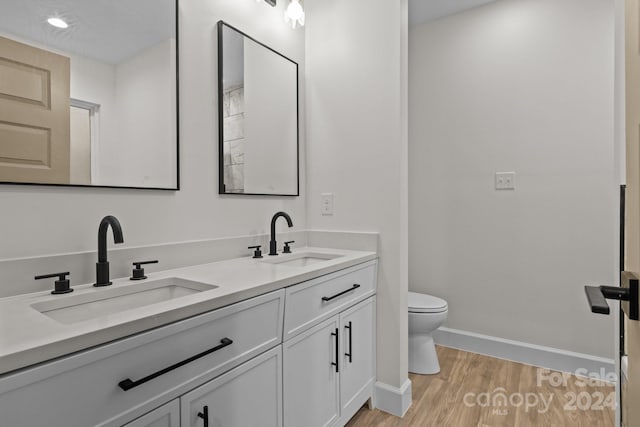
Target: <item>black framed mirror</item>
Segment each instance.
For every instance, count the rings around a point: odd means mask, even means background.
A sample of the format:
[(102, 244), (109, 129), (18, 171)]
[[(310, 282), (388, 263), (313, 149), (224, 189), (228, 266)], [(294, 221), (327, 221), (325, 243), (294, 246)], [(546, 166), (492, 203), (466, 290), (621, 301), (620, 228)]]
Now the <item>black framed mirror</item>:
[(291, 196), (299, 196), (299, 121), (298, 98), (298, 64), (280, 53), (220, 20), (218, 24), (218, 89), (219, 133), (219, 194)]
[(80, 0), (3, 0), (0, 18), (0, 183), (179, 190), (178, 108), (178, 0), (112, 0), (104, 2)]

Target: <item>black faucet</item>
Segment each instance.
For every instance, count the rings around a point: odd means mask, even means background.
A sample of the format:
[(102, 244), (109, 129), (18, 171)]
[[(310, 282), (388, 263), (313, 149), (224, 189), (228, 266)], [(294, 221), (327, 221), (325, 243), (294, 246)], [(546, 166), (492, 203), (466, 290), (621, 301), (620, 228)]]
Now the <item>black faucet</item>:
[(289, 227), (293, 227), (292, 221), (290, 217), (287, 213), (280, 211), (275, 214), (272, 218), (271, 223), (271, 227), (270, 248), (269, 255), (271, 256), (278, 255), (277, 250), (277, 244), (275, 236), (276, 232), (275, 226), (276, 220), (280, 217), (284, 217), (287, 222)]
[(114, 243), (118, 244), (124, 242), (121, 225), (118, 220), (113, 216), (110, 215), (103, 218), (100, 223), (98, 233), (98, 261), (96, 264), (96, 282), (94, 286), (99, 287), (111, 285), (109, 270), (109, 263), (107, 259), (107, 231), (109, 226), (111, 226), (114, 238)]

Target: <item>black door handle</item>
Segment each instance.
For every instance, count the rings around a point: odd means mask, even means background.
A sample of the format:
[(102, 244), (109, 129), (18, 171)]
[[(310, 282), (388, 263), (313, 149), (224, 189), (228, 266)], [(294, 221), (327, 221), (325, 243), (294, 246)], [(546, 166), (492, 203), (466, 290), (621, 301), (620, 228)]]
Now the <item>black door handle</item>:
[(223, 338), (218, 346), (215, 347), (200, 353), (187, 359), (170, 366), (145, 377), (140, 380), (134, 381), (128, 378), (119, 382), (118, 385), (122, 390), (127, 391), (154, 379), (169, 372), (196, 360), (212, 353), (230, 345), (234, 342), (228, 338)]
[(203, 408), (202, 412), (198, 412), (197, 415), (198, 417), (203, 419), (203, 426), (205, 427), (209, 427), (209, 421), (208, 410), (208, 406), (205, 405)]
[(603, 314), (607, 315), (610, 314), (610, 310), (600, 286), (584, 286), (587, 299), (593, 313)]
[(345, 356), (349, 357), (349, 363), (352, 363), (352, 323), (353, 322), (349, 321), (348, 325), (345, 325), (345, 329), (348, 329), (349, 345), (349, 350), (348, 354), (346, 351)]
[(337, 328), (336, 327), (335, 331), (330, 334), (335, 337), (335, 362), (330, 363), (332, 364), (330, 365), (335, 366), (335, 372), (338, 373), (339, 371), (339, 339), (338, 335), (339, 333), (339, 329)]
[(362, 285), (356, 284), (355, 283), (352, 287), (344, 291), (338, 293), (330, 297), (322, 297), (322, 301), (325, 302), (332, 300), (345, 294), (359, 288)]
[(633, 273), (625, 271), (621, 273), (621, 287), (609, 286), (585, 286), (585, 292), (592, 312), (607, 315), (611, 313), (606, 299), (613, 299), (621, 301), (621, 305), (623, 310), (631, 320), (640, 320), (639, 299), (639, 278)]

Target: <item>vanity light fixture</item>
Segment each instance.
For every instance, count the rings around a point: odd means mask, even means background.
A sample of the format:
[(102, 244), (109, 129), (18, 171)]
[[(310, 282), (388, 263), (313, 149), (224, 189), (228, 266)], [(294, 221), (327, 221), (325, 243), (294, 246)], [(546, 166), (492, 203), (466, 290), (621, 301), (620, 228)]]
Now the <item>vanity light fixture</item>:
[(56, 17), (51, 17), (47, 19), (47, 22), (51, 25), (57, 28), (64, 29), (68, 28), (68, 24), (63, 19)]
[(301, 4), (299, 0), (291, 0), (291, 1), (286, 10), (284, 15), (284, 19), (286, 23), (290, 22), (293, 29), (295, 29), (297, 24), (304, 27), (305, 17), (305, 13)]

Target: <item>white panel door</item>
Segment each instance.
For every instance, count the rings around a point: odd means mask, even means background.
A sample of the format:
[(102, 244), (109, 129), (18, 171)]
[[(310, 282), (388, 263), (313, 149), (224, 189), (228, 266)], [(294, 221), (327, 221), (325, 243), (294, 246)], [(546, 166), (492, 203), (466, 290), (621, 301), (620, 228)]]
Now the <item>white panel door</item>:
[(320, 427), (332, 425), (339, 419), (339, 373), (341, 359), (339, 342), (340, 336), (338, 317), (337, 315), (291, 339), (283, 344), (284, 380), (284, 421), (286, 427)]

